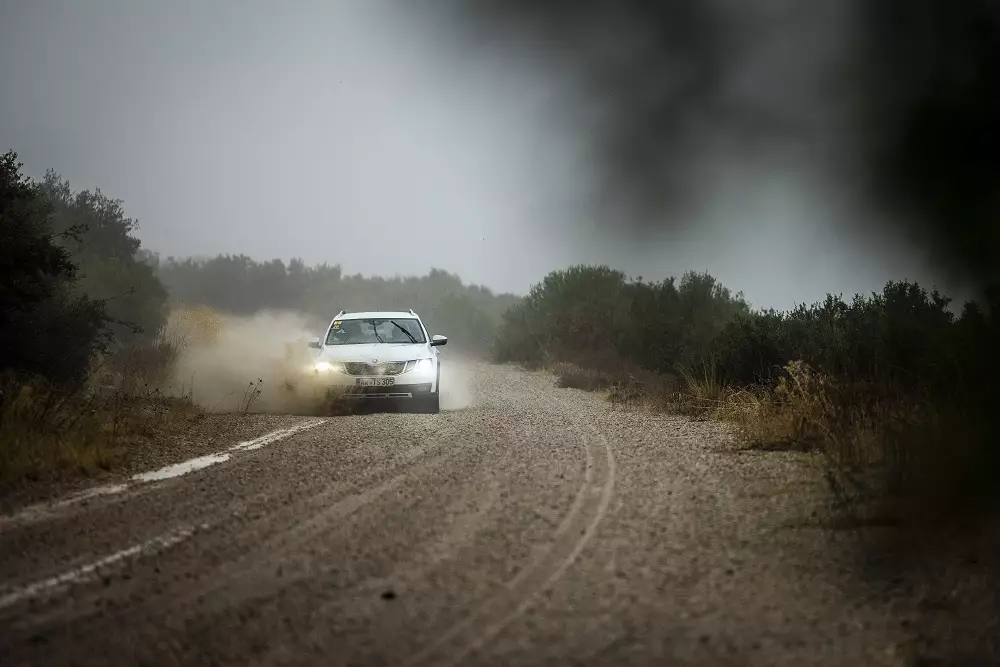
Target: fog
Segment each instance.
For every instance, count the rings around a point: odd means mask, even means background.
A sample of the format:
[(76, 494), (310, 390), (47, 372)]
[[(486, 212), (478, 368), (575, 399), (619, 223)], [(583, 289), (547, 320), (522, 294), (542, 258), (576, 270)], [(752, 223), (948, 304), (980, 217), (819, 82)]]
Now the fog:
[[(142, 244), (166, 257), (241, 252), (260, 259), (301, 257), (308, 263), (341, 263), (348, 274), (416, 274), (438, 266), (499, 291), (523, 292), (548, 271), (578, 262), (605, 262), (634, 276), (657, 278), (705, 269), (758, 305), (783, 308), (834, 293), (877, 291), (887, 279), (912, 278), (950, 288), (922, 251), (876, 222), (876, 215), (845, 184), (839, 91), (828, 74), (850, 19), (828, 0), (794, 24), (782, 3), (770, 3), (774, 13), (738, 11), (722, 36), (737, 48), (745, 65), (725, 78), (726, 95), (709, 110), (686, 106), (670, 142), (650, 132), (649, 150), (673, 152), (670, 181), (640, 180), (661, 163), (618, 149), (619, 110), (592, 91), (573, 63), (576, 51), (561, 49), (530, 21), (494, 31), (504, 15), (478, 11), (491, 3), (318, 0), (279, 6), (262, 0), (158, 3), (43, 0), (0, 5), (0, 99), (0, 143), (17, 151), (31, 176), (53, 167), (78, 188), (97, 188), (124, 200), (128, 214), (139, 219)], [(677, 92), (691, 102), (716, 71), (706, 68)], [(775, 127), (781, 150), (755, 151), (759, 143), (773, 144), (764, 127)], [(641, 145), (647, 125), (635, 124), (625, 145)], [(753, 109), (753, 133), (742, 132), (745, 108)]]
[[(807, 204), (796, 219), (801, 228), (826, 228), (840, 244), (824, 244), (833, 254), (826, 257), (845, 270), (868, 264), (863, 252), (852, 262), (842, 260), (844, 243), (904, 267), (910, 278), (942, 278), (995, 301), (1000, 280), (1000, 239), (996, 187), (1000, 179), (1000, 136), (995, 119), (1000, 103), (1000, 13), (995, 3), (950, 3), (943, 0), (819, 0), (805, 4), (788, 0), (766, 0), (750, 3), (727, 0), (598, 0), (535, 2), (531, 0), (456, 0), (471, 28), (481, 34), (510, 38), (531, 50), (538, 68), (577, 82), (581, 93), (572, 113), (589, 121), (589, 134), (603, 188), (600, 194), (604, 221), (627, 226), (629, 233), (697, 227), (704, 233), (721, 214), (727, 228), (742, 224), (768, 233), (790, 201)], [(756, 214), (735, 216), (717, 207), (733, 191), (762, 196), (773, 216), (766, 223)]]

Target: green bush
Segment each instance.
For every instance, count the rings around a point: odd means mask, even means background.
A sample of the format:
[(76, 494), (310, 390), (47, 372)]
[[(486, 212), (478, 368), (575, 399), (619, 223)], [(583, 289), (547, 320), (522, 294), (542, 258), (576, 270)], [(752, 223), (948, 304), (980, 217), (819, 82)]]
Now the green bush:
[(727, 325), (715, 341), (713, 354), (727, 381), (737, 385), (774, 384), (787, 362), (800, 359), (829, 376), (936, 395), (948, 395), (978, 386), (983, 379), (981, 369), (996, 363), (994, 346), (987, 342), (996, 332), (995, 317), (976, 303), (969, 303), (958, 318), (949, 308), (950, 301), (936, 292), (929, 293), (914, 282), (889, 282), (881, 294), (855, 298), (850, 304), (830, 294), (823, 303), (799, 307), (787, 313), (768, 311), (742, 313)]
[(103, 300), (108, 318), (108, 329), (115, 344), (128, 345), (154, 338), (167, 320), (167, 290), (155, 275), (153, 267), (144, 260), (140, 240), (133, 235), (139, 223), (125, 216), (122, 201), (108, 198), (100, 190), (72, 192), (69, 183), (50, 170), (39, 187), (51, 206), (50, 221), (60, 244), (68, 253), (73, 264), (78, 267), (78, 276), (72, 285), (73, 293)]
[(86, 375), (94, 355), (105, 346), (107, 317), (103, 302), (76, 291), (77, 268), (68, 252), (59, 242), (77, 235), (78, 228), (69, 227), (63, 230), (61, 239), (51, 226), (52, 205), (42, 188), (22, 177), (15, 153), (9, 152), (0, 157), (0, 244), (3, 248), (0, 258), (0, 372), (22, 376), (40, 376), (60, 384), (80, 383)]
[(996, 406), (1000, 404), (1000, 288), (986, 289), (982, 303), (969, 302), (956, 314), (949, 299), (911, 282), (888, 282), (881, 292), (846, 301), (832, 294), (814, 305), (803, 304), (787, 312), (753, 310), (707, 274), (686, 273), (680, 281), (644, 282), (605, 267), (578, 266), (549, 274), (504, 315), (494, 351), (499, 360), (546, 366), (560, 374), (560, 385), (604, 389), (616, 370), (637, 366), (659, 377), (675, 374), (674, 390), (647, 378), (638, 391), (617, 381), (615, 392), (648, 405), (653, 394), (660, 407), (698, 416), (714, 416), (738, 422), (746, 439), (766, 447), (822, 448), (840, 472), (868, 466), (883, 493), (905, 498), (927, 515), (959, 505), (981, 509), (999, 498), (996, 481), (1000, 475), (1000, 420)]
[(553, 272), (532, 288), (526, 298), (506, 312), (493, 349), (497, 360), (536, 363), (544, 360), (581, 362), (592, 366), (606, 366), (627, 362), (651, 370), (671, 372), (680, 365), (695, 363), (709, 355), (715, 338), (739, 314), (747, 311), (747, 306), (741, 295), (733, 295), (710, 275), (688, 272), (678, 283), (672, 279), (656, 283), (627, 279), (623, 273), (604, 266), (576, 266)]

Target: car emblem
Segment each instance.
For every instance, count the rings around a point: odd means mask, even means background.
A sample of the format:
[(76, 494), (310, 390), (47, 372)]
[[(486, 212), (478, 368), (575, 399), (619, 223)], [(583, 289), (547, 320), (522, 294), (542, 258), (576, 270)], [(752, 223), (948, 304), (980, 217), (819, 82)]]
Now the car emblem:
[(372, 361), (372, 363), (378, 363), (378, 358), (373, 358)]

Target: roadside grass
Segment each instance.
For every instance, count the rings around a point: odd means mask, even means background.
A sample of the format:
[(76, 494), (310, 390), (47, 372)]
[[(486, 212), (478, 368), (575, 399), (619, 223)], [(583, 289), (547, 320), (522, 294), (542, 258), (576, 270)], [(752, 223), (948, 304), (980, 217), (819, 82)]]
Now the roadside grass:
[(974, 523), (994, 507), (996, 484), (986, 475), (993, 446), (979, 426), (984, 420), (972, 411), (884, 384), (839, 381), (817, 372), (800, 360), (788, 363), (774, 388), (734, 388), (723, 385), (712, 372), (683, 372), (681, 390), (671, 395), (670, 410), (697, 417), (723, 420), (736, 426), (739, 438), (749, 447), (760, 450), (814, 452), (822, 458), (829, 487), (848, 521), (857, 524), (887, 520), (922, 529), (960, 522)]
[[(167, 326), (151, 339), (121, 347), (95, 361), (85, 382), (75, 388), (55, 385), (42, 378), (11, 375), (0, 377), (0, 491), (39, 481), (64, 481), (96, 475), (124, 467), (136, 457), (181, 438), (215, 409), (194, 402), (195, 376), (183, 380), (177, 376), (178, 360), (188, 347), (210, 343), (217, 338), (222, 327), (220, 316), (209, 308), (177, 308)], [(348, 399), (312, 391), (299, 380), (288, 379), (279, 387), (268, 387), (263, 379), (255, 378), (221, 399), (233, 402), (224, 412), (246, 417), (261, 412), (262, 394), (266, 388), (286, 398), (278, 412), (318, 416), (339, 416), (357, 413), (360, 407)], [(275, 407), (264, 405), (264, 412)]]
[(676, 378), (623, 366), (615, 370), (588, 368), (566, 362), (545, 364), (545, 369), (557, 375), (557, 386), (604, 392), (613, 404), (655, 412), (683, 415), (698, 420), (721, 420), (734, 426), (739, 440), (748, 448), (766, 451), (794, 451), (819, 455), (829, 487), (848, 524), (900, 522), (920, 529), (966, 521), (974, 523), (978, 515), (989, 509), (997, 486), (988, 475), (991, 444), (977, 425), (984, 421), (970, 411), (874, 383), (839, 381), (817, 372), (801, 360), (787, 363), (775, 386), (729, 387), (711, 365), (679, 369)]
[(531, 370), (544, 370), (556, 376), (556, 386), (562, 388), (571, 388), (594, 392), (606, 392), (608, 401), (624, 407), (639, 407), (653, 411), (662, 411), (673, 386), (674, 378), (655, 373), (631, 364), (606, 360), (602, 363), (594, 366), (565, 361), (548, 361), (525, 366)]
[(561, 362), (553, 365), (549, 370), (557, 376), (556, 386), (563, 388), (574, 388), (589, 391), (603, 391), (611, 389), (616, 384), (616, 378), (613, 374), (598, 370), (586, 368), (566, 362)]
[(48, 478), (57, 479), (108, 471), (127, 460), (130, 448), (139, 442), (162, 437), (165, 432), (172, 432), (197, 419), (200, 413), (186, 398), (168, 397), (152, 389), (145, 393), (118, 387), (96, 391), (81, 389), (69, 391), (54, 387), (39, 379), (7, 379), (0, 411), (0, 481), (5, 485)]
[(25, 481), (66, 478), (111, 470), (127, 460), (131, 446), (175, 432), (199, 418), (201, 411), (193, 405), (187, 392), (169, 396), (160, 389), (169, 375), (171, 365), (183, 344), (183, 340), (164, 332), (151, 341), (121, 348), (99, 360), (84, 384), (71, 388), (56, 386), (41, 378), (7, 375), (0, 382), (0, 482), (7, 485)]

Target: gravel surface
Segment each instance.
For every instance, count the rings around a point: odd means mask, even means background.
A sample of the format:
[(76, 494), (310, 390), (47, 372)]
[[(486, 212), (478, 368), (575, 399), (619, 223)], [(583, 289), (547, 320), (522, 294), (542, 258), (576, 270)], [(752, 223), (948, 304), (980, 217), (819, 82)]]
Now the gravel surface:
[(852, 536), (817, 528), (826, 515), (821, 477), (812, 460), (802, 455), (740, 452), (721, 425), (621, 411), (594, 394), (554, 388), (552, 376), (483, 364), (463, 371), (468, 392), (447, 401), (440, 415), (380, 414), (339, 417), (196, 472), (63, 507), (43, 516), (14, 517), (0, 524), (0, 651), (4, 665), (544, 665), (907, 665), (914, 638), (894, 597), (869, 595), (852, 569)]
[(263, 414), (215, 414), (190, 410), (166, 420), (151, 420), (150, 434), (142, 438), (136, 438), (128, 444), (125, 458), (110, 470), (91, 475), (71, 475), (22, 483), (0, 490), (0, 514), (10, 514), (20, 507), (53, 499), (100, 484), (116, 484), (129, 479), (132, 475), (200, 456), (220, 451), (240, 441), (254, 438), (271, 431), (287, 427), (300, 421), (298, 417)]

